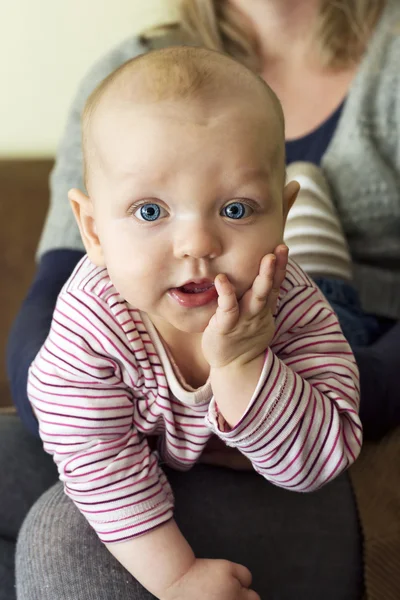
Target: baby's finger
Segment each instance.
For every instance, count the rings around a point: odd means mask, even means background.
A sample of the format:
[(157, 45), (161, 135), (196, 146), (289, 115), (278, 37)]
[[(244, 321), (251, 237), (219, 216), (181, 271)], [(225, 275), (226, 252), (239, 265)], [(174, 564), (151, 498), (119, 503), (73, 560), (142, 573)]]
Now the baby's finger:
[(255, 279), (252, 286), (249, 297), (248, 304), (246, 308), (246, 314), (250, 316), (254, 316), (260, 312), (265, 306), (271, 292), (274, 282), (276, 258), (272, 253), (268, 255), (264, 256), (261, 262), (259, 273)]
[(261, 597), (253, 590), (244, 589), (242, 594), (243, 600), (261, 600)]
[(276, 263), (275, 264), (275, 269), (271, 291), (267, 302), (269, 309), (273, 312), (275, 311), (276, 305), (279, 295), (281, 286), (285, 278), (288, 259), (288, 248), (285, 244), (280, 244), (275, 250)]
[(233, 576), (237, 579), (244, 588), (249, 588), (252, 582), (252, 575), (248, 568), (240, 564), (236, 563), (232, 563), (232, 572)]
[(274, 283), (273, 288), (280, 288), (286, 275), (286, 271), (288, 260), (288, 256), (289, 252), (288, 248), (285, 244), (281, 244), (276, 248), (274, 252), (276, 259), (276, 265)]
[(218, 294), (218, 304), (214, 320), (220, 333), (227, 333), (235, 327), (239, 318), (239, 306), (234, 288), (225, 274), (219, 274), (216, 278), (214, 283)]

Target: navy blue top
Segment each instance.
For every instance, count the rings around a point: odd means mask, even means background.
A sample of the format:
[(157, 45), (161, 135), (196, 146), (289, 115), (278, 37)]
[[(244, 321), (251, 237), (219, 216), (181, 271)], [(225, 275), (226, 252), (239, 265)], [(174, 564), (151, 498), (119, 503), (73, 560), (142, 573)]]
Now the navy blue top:
[(322, 157), (327, 149), (335, 131), (344, 106), (344, 101), (331, 115), (328, 119), (317, 128), (310, 133), (300, 138), (290, 140), (286, 142), (286, 160), (287, 164), (298, 161), (305, 161), (320, 165)]
[[(82, 256), (83, 252), (67, 249), (48, 251), (41, 259), (33, 282), (12, 327), (9, 337), (7, 349), (7, 366), (12, 396), (21, 419), (25, 425), (33, 434), (38, 435), (38, 423), (32, 411), (27, 395), (27, 380), (29, 367), (47, 337), (57, 297), (63, 285)], [(400, 322), (393, 326), (387, 325), (387, 330), (378, 341), (369, 347), (353, 349), (360, 372), (361, 384), (361, 401), (360, 414), (366, 437), (375, 438), (379, 437), (396, 424), (400, 424), (400, 403), (396, 401), (399, 369), (398, 359), (400, 344)], [(341, 105), (326, 122), (314, 131), (300, 139), (287, 142), (286, 146), (288, 163), (296, 161), (307, 161), (319, 164), (335, 130), (343, 105)]]

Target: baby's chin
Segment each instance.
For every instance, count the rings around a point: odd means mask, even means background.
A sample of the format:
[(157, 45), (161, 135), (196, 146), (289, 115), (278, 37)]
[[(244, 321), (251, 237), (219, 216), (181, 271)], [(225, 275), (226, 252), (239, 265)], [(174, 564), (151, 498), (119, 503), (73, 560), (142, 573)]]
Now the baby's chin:
[(217, 306), (215, 302), (215, 307), (209, 307), (209, 310), (195, 310), (185, 314), (184, 311), (180, 313), (166, 311), (154, 312), (147, 310), (144, 308), (138, 308), (142, 313), (146, 313), (148, 317), (161, 333), (167, 335), (173, 335), (174, 331), (182, 334), (195, 335), (199, 335), (203, 334), (216, 310)]
[(180, 332), (190, 334), (203, 334), (208, 324), (208, 321), (207, 324), (203, 326), (180, 327), (182, 326), (176, 328), (180, 331)]
[(209, 324), (210, 320), (214, 313), (210, 315), (201, 318), (197, 316), (192, 318), (178, 319), (169, 321), (170, 326), (183, 333), (192, 334), (202, 334), (205, 330)]

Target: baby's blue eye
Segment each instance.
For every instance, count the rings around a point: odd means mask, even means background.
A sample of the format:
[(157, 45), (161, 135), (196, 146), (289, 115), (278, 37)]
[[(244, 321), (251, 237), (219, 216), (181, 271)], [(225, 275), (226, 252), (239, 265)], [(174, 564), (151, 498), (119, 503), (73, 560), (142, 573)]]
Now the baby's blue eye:
[(228, 218), (237, 220), (242, 219), (246, 214), (246, 210), (250, 207), (241, 202), (234, 202), (223, 208), (223, 212), (224, 216), (228, 217)]
[(140, 220), (150, 221), (149, 222), (158, 220), (161, 214), (161, 208), (158, 204), (152, 203), (147, 203), (140, 206), (134, 213), (136, 217)]

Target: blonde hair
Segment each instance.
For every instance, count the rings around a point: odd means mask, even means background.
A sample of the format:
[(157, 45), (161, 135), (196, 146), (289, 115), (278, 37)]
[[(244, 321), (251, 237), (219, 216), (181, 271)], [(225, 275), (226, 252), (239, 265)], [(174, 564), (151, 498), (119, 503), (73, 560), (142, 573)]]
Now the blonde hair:
[[(142, 38), (144, 42), (149, 41), (155, 36), (176, 32), (185, 42), (203, 46), (229, 54), (256, 72), (260, 72), (262, 68), (255, 31), (244, 21), (239, 12), (225, 0), (181, 0), (179, 5), (180, 15), (179, 22), (155, 28), (143, 34)], [(315, 36), (321, 64), (327, 68), (338, 69), (349, 67), (359, 62), (366, 48), (369, 38), (387, 0), (320, 0), (320, 11), (316, 27)]]

